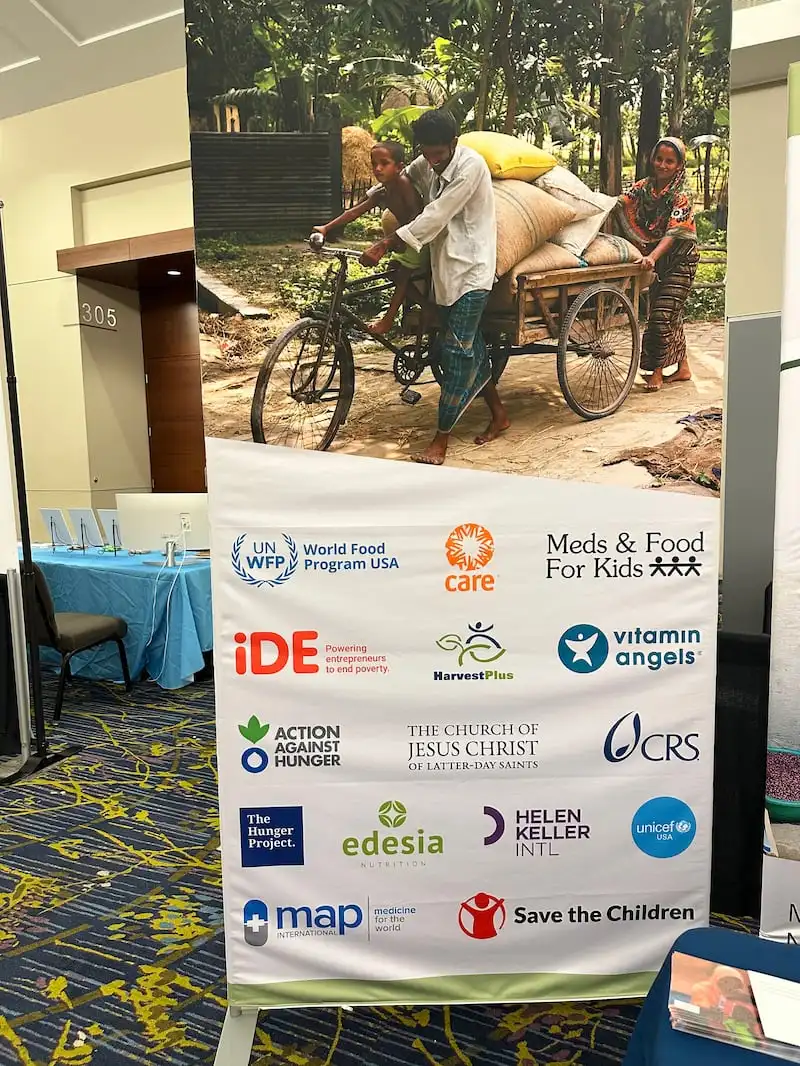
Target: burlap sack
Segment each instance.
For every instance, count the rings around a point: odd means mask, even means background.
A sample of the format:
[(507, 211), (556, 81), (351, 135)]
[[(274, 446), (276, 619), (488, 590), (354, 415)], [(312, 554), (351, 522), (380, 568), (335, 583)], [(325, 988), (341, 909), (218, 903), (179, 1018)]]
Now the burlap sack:
[(606, 215), (616, 204), (616, 199), (591, 190), (578, 176), (562, 166), (558, 166), (536, 180), (536, 186), (574, 209), (577, 221), (604, 211)]
[(574, 210), (531, 184), (515, 180), (493, 181), (496, 210), (497, 232), (497, 248), (496, 275), (501, 277), (570, 223), (575, 217)]
[(628, 263), (635, 263), (641, 261), (642, 255), (636, 247), (624, 238), (605, 234), (600, 234), (585, 250), (582, 257), (589, 266), (598, 266)]
[(500, 312), (511, 310), (516, 304), (516, 296), (518, 289), (518, 276), (525, 274), (542, 273), (556, 270), (577, 269), (582, 265), (577, 258), (559, 246), (546, 242), (498, 280), (491, 293), (487, 306), (490, 311)]
[(393, 235), (399, 227), (399, 224), (392, 212), (387, 209), (383, 212), (381, 220), (384, 233), (386, 237)]

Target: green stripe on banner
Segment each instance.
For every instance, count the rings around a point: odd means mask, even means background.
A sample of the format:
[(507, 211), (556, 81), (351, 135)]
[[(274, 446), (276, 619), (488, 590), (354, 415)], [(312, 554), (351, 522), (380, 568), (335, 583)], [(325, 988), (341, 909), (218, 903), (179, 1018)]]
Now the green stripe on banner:
[(800, 366), (800, 359), (794, 359), (782, 364), (780, 368), (782, 371), (794, 368)]
[(795, 63), (789, 67), (788, 82), (789, 103), (788, 112), (789, 137), (800, 136), (800, 63)]
[(259, 984), (228, 984), (228, 997), (230, 1006), (269, 1008), (309, 1006), (468, 1003), (497, 1003), (537, 1001), (548, 1002), (626, 998), (644, 998), (656, 975), (651, 972), (629, 974), (604, 975), (556, 974), (505, 974), (455, 975), (394, 981), (330, 980), (305, 980)]

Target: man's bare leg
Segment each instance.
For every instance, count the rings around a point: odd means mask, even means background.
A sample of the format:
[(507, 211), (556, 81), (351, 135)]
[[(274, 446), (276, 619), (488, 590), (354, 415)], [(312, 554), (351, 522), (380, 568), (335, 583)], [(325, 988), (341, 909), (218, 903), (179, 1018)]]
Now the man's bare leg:
[(396, 273), (396, 285), (388, 309), (383, 317), (368, 324), (370, 332), (377, 335), (384, 335), (389, 332), (394, 322), (408, 290), (411, 271), (403, 267), (398, 267)]
[(424, 451), (417, 453), (413, 453), (409, 456), (412, 461), (426, 465), (432, 465), (436, 466), (443, 465), (446, 455), (449, 442), (449, 434), (441, 431), (437, 431), (432, 441)]
[(475, 437), (475, 444), (482, 445), (494, 440), (509, 428), (510, 422), (505, 408), (500, 398), (496, 384), (491, 380), (485, 387), (481, 394), (489, 407), (491, 419), (487, 429), (481, 434)]

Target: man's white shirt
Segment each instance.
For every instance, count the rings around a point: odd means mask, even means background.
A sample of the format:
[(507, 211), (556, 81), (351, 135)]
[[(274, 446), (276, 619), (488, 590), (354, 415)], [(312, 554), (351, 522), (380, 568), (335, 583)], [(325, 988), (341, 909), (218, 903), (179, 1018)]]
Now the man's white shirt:
[(496, 212), (490, 172), (484, 159), (471, 148), (458, 144), (452, 159), (443, 173), (438, 175), (421, 155), (404, 170), (425, 203), (423, 211), (407, 225), (397, 229), (397, 237), (417, 252), (425, 245), (430, 245), (433, 285), (436, 303), (443, 306), (451, 306), (467, 293), (476, 290), (491, 291), (496, 279)]

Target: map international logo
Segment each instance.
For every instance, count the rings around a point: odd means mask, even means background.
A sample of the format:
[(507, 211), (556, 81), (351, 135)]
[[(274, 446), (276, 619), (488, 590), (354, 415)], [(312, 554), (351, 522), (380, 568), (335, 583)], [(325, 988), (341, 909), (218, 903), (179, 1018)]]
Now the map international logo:
[(609, 653), (609, 643), (604, 633), (595, 626), (587, 624), (571, 626), (562, 635), (558, 644), (558, 655), (561, 662), (571, 672), (584, 674), (596, 672), (605, 663)]

